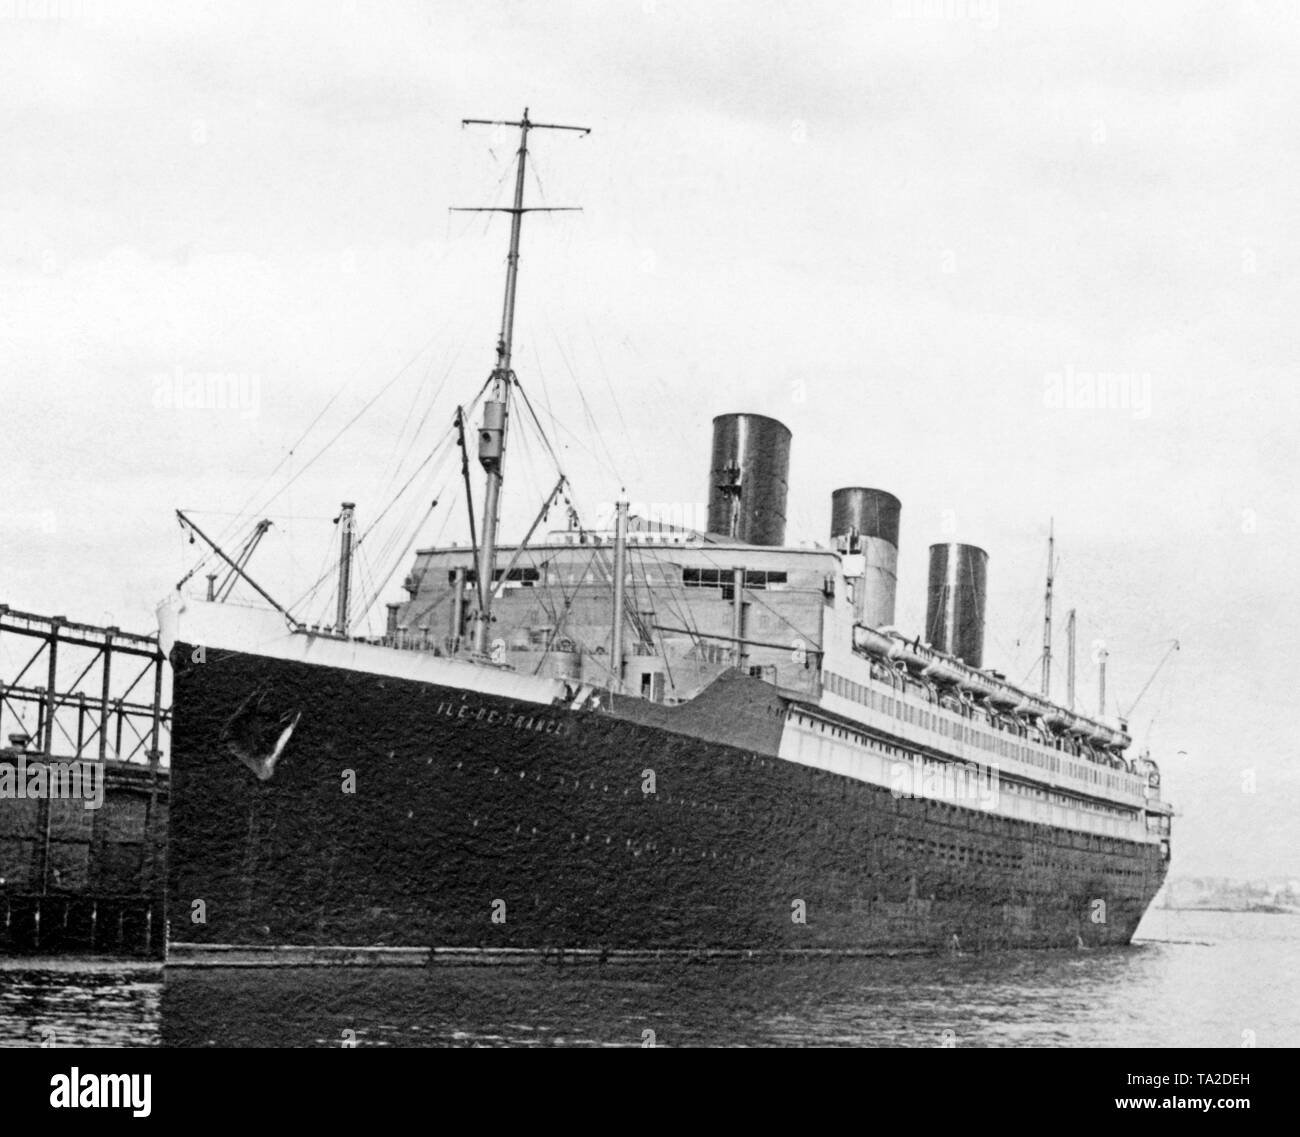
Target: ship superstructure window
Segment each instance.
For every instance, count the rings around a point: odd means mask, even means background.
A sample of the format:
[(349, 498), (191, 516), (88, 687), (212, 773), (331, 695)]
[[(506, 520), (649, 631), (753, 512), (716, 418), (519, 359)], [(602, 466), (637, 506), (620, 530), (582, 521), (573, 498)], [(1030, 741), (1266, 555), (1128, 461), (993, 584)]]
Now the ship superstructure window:
[[(1099, 767), (1097, 757), (1067, 747), (1060, 739), (1036, 733), (1031, 737), (1022, 723), (1006, 723), (1000, 718), (988, 718), (987, 725), (994, 728), (994, 733), (945, 717), (950, 714), (971, 718), (974, 710), (951, 705), (940, 696), (938, 702), (930, 694), (903, 689), (893, 696), (852, 681), (832, 671), (824, 671), (822, 680), (826, 690), (872, 709), (935, 731), (944, 737), (978, 746), (986, 751), (1118, 792), (1135, 793), (1137, 783), (1132, 773), (1113, 774)], [(872, 666), (871, 677), (897, 690), (892, 676)], [(934, 711), (912, 703), (913, 699), (923, 699)], [(1066, 752), (1082, 761), (1072, 761), (1062, 755)], [(1013, 739), (1025, 738), (1024, 744)]]
[[(516, 568), (510, 570), (506, 579), (507, 583), (517, 583), (530, 588), (541, 580), (541, 572), (535, 568)], [(466, 570), (465, 580), (466, 584), (477, 584), (477, 571), (471, 568)], [(494, 570), (493, 581), (500, 581), (507, 570), (503, 568)], [(455, 584), (455, 572), (451, 570), (448, 574), (449, 584)]]
[[(733, 569), (694, 568), (686, 567), (682, 571), (682, 582), (685, 587), (715, 587), (730, 588), (734, 583)], [(744, 586), (748, 589), (765, 589), (771, 586), (786, 584), (788, 577), (786, 571), (746, 570), (744, 576)]]

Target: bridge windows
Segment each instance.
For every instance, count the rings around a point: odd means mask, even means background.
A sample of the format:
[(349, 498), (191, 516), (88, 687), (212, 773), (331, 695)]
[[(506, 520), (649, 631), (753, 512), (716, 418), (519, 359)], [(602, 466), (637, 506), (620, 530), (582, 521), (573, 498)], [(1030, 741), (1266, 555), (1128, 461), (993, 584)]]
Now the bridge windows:
[[(731, 588), (734, 582), (732, 569), (718, 569), (683, 567), (682, 572), (682, 582), (685, 587), (720, 587), (726, 589)], [(752, 570), (744, 570), (744, 587), (753, 590), (767, 589), (772, 586), (787, 584), (788, 577), (786, 571)]]
[[(506, 582), (518, 584), (528, 587), (534, 586), (542, 579), (540, 571), (535, 568), (525, 567), (512, 569), (506, 577)], [(468, 568), (465, 574), (465, 583), (470, 584), (477, 584), (477, 573), (475, 568)], [(493, 580), (500, 582), (506, 571), (503, 567), (494, 571)], [(448, 572), (449, 584), (455, 585), (455, 570)]]

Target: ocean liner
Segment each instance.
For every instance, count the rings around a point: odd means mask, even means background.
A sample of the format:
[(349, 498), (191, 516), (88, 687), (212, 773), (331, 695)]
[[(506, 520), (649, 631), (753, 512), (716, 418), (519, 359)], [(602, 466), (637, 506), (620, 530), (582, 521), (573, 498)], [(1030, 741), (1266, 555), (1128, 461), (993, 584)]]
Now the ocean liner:
[[(542, 128), (524, 113), (520, 130), (504, 308), (495, 366), (484, 388), (476, 454), (486, 478), (472, 544), (418, 549), (402, 602), (390, 604), (383, 636), (348, 635), (349, 525), (343, 525), (338, 620), (329, 628), (303, 626), (214, 543), (213, 549), (272, 605), (265, 609), (176, 594), (159, 608), (160, 635), (173, 667), (172, 787), (168, 860), (169, 959), (172, 963), (503, 958), (584, 952), (603, 959), (638, 953), (817, 954), (1126, 944), (1167, 873), (1171, 816), (1150, 758), (1128, 757), (1128, 730), (1018, 686), (982, 664), (987, 555), (969, 544), (932, 545), (925, 632), (908, 636), (893, 627), (901, 505), (889, 492), (859, 486), (833, 490), (826, 547), (784, 545), (791, 432), (762, 414), (715, 417), (704, 527), (634, 517), (623, 502), (603, 532), (576, 523), (532, 539), (562, 480), (521, 543), (496, 539), (509, 424), (519, 396), (511, 355), (529, 131)], [(457, 414), (469, 491), (469, 460), (462, 413)]]

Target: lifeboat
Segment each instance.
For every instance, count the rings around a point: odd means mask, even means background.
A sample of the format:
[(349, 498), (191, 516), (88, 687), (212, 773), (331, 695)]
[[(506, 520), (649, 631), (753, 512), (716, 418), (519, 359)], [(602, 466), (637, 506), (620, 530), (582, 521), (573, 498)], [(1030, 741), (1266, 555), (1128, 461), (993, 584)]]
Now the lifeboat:
[(1052, 710), (1051, 706), (1038, 696), (1024, 694), (1014, 709), (1016, 714), (1031, 716), (1041, 721)]
[(1093, 734), (1093, 725), (1086, 720), (1077, 715), (1071, 715), (1069, 724), (1066, 729), (1068, 733), (1077, 738), (1082, 739), (1087, 739)]
[(853, 631), (853, 639), (854, 647), (871, 655), (884, 659), (892, 658), (897, 641), (891, 637), (864, 625), (855, 625)]
[(1042, 716), (1043, 723), (1051, 729), (1061, 732), (1071, 725), (1072, 717), (1069, 713), (1059, 707), (1049, 706)]
[(968, 683), (967, 677), (960, 668), (942, 657), (934, 657), (926, 663), (921, 672), (922, 676), (938, 682), (942, 682), (966, 688)]
[(1009, 687), (995, 680), (988, 680), (987, 700), (996, 707), (1007, 709), (1013, 709), (1018, 706), (1022, 698), (1020, 694)]
[(928, 648), (917, 646), (915, 639), (910, 641), (899, 638), (895, 640), (891, 652), (892, 657), (910, 668), (920, 672), (930, 665), (934, 657)]

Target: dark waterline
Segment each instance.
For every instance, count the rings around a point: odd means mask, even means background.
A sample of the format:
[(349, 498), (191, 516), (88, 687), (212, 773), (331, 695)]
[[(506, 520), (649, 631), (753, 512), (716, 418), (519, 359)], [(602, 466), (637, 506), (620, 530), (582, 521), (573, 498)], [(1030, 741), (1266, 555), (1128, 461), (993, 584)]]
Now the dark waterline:
[(171, 970), (164, 981), (157, 966), (113, 961), (8, 959), (0, 962), (0, 1045), (183, 1046), (486, 1046), (890, 1046), (1293, 1046), (1300, 1043), (1300, 979), (1293, 964), (1300, 945), (1300, 915), (1151, 911), (1132, 947), (1088, 952), (1026, 952), (888, 960), (592, 966), (462, 967), (421, 970)]

